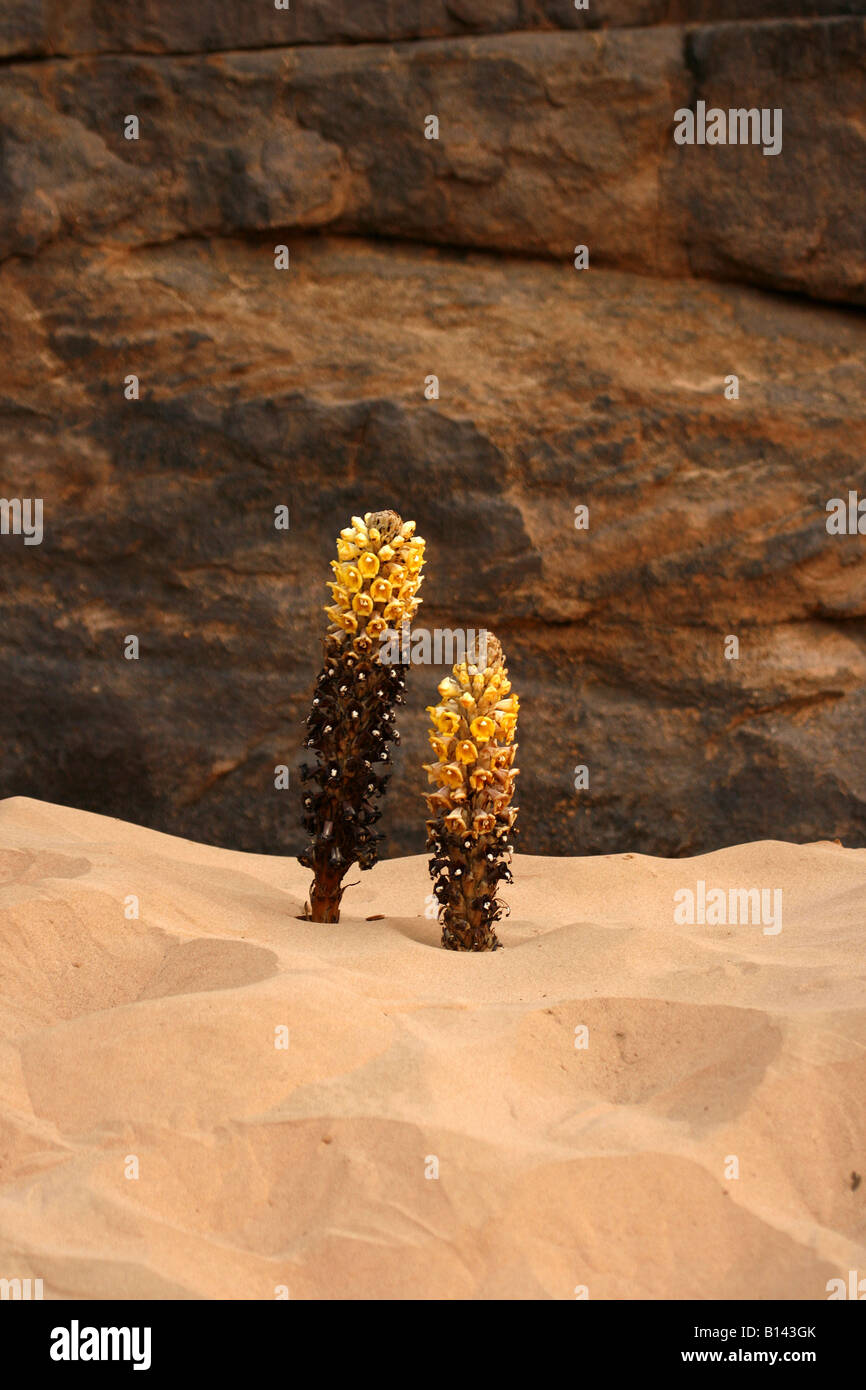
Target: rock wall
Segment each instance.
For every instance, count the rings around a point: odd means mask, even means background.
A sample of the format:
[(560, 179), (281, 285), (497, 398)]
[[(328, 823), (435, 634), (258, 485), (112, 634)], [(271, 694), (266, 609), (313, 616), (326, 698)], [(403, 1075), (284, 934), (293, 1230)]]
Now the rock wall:
[[(284, 853), (301, 847), (296, 790), (274, 789), (274, 766), (298, 766), (335, 533), (351, 513), (391, 505), (416, 518), (430, 545), (423, 618), (430, 628), (491, 624), (502, 638), (523, 703), (520, 732), (522, 848), (532, 852), (692, 853), (755, 837), (866, 839), (866, 537), (828, 534), (826, 501), (866, 489), (866, 358), (864, 348), (866, 131), (860, 94), (866, 37), (861, 5), (756, 3), (718, 6), (631, 1), (580, 12), (563, 3), (264, 6), (161, 4), (24, 4), (0, 22), (0, 431), (2, 496), (44, 498), (43, 544), (0, 535), (5, 733), (0, 793), (39, 796), (239, 848)], [(423, 847), (424, 713), (442, 671), (415, 668), (385, 828), (391, 853)], [(674, 111), (697, 104), (783, 108), (783, 150), (674, 144)], [(275, 505), (290, 506), (290, 531), (274, 530)], [(140, 660), (123, 659), (126, 635), (139, 636)], [(290, 270), (275, 270), (274, 245), (289, 247)], [(575, 245), (589, 246), (589, 270), (573, 268)], [(128, 114), (139, 116), (139, 140), (123, 138)], [(439, 140), (423, 138), (429, 113), (439, 116)], [(577, 765), (589, 767), (589, 788), (574, 789)], [(729, 635), (739, 637), (739, 660), (724, 659)], [(574, 528), (579, 505), (589, 507), (589, 530)], [(139, 400), (124, 396), (129, 374), (139, 377)]]
[[(866, 300), (863, 200), (850, 195), (866, 185), (866, 129), (863, 119), (866, 19), (850, 18), (688, 28), (672, 26), (591, 32), (526, 32), (415, 43), (305, 46), (192, 57), (110, 56), (14, 63), (3, 70), (0, 103), (4, 137), (0, 184), (0, 256), (31, 255), (62, 238), (122, 246), (276, 228), (333, 231), (545, 256), (567, 265), (576, 243), (589, 246), (594, 267), (616, 267), (656, 275), (712, 275), (862, 305)], [(713, 109), (782, 109), (782, 151), (765, 156), (762, 147), (677, 145), (672, 137), (673, 113), (702, 101)], [(125, 139), (125, 115), (139, 117), (140, 139)], [(425, 117), (439, 119), (439, 139), (424, 139)]]
[(184, 7), (175, 0), (136, 0), (135, 5), (118, 5), (115, 0), (19, 0), (0, 14), (0, 56), (48, 56), (90, 53), (191, 53), (329, 43), (382, 42), (529, 30), (579, 31), (670, 24), (746, 21), (790, 17), (792, 11), (799, 17), (863, 15), (862, 0), (588, 0), (585, 9), (578, 9), (574, 0), (386, 0), (288, 0), (288, 8), (277, 8), (276, 0), (200, 0)]

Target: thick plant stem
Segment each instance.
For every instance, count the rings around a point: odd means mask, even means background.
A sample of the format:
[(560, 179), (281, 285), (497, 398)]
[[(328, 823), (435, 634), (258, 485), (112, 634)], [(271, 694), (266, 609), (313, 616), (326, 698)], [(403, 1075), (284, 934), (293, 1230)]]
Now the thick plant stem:
[(339, 923), (342, 892), (343, 894), (341, 870), (328, 862), (325, 854), (317, 854), (315, 858), (313, 883), (310, 892), (310, 920), (322, 923)]

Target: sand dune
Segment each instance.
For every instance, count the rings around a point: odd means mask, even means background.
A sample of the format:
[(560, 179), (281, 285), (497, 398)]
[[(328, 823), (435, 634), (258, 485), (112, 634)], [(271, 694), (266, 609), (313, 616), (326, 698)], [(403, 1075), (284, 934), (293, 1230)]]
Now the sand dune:
[[(550, 860), (518, 855), (501, 953), (468, 957), (439, 950), (437, 924), (424, 915), (430, 886), (424, 857), (384, 862), (347, 893), (339, 926), (298, 921), (310, 877), (294, 860), (218, 850), (76, 810), (15, 798), (0, 807), (0, 1277), (43, 1278), (46, 1297), (270, 1298), (284, 1285), (292, 1298), (573, 1298), (580, 1285), (594, 1298), (826, 1298), (826, 1281), (866, 1267), (866, 850), (766, 841), (676, 862), (635, 855)], [(673, 892), (698, 880), (720, 887), (783, 887), (783, 930), (770, 936), (758, 925), (674, 926)], [(288, 1048), (275, 1047), (279, 1027), (288, 1028)], [(139, 918), (124, 916), (135, 894)], [(574, 1047), (582, 1025), (590, 1045)]]

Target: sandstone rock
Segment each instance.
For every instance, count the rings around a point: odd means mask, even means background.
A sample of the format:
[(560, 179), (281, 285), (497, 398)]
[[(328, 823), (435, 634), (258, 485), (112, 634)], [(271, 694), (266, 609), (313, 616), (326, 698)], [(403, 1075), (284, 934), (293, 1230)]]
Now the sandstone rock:
[(749, 25), (737, 30), (725, 25), (694, 30), (686, 36), (686, 61), (694, 80), (690, 105), (702, 99), (710, 106), (782, 110), (783, 152), (765, 157), (760, 149), (737, 146), (677, 147), (677, 155), (665, 165), (663, 201), (679, 205), (691, 269), (696, 273), (752, 282), (821, 297), (866, 303), (866, 217), (863, 200), (851, 192), (866, 187), (866, 133), (863, 90), (866, 26), (861, 19), (801, 27), (784, 24)]
[[(135, 4), (118, 4), (113, 0), (19, 0), (0, 11), (0, 55), (81, 54), (103, 52), (149, 52), (190, 53), (315, 43), (401, 40), (526, 29), (590, 29), (672, 23), (791, 17), (791, 0), (595, 0), (584, 10), (575, 9), (574, 0), (390, 0), (386, 6), (381, 0), (291, 0), (291, 9), (278, 11), (271, 0), (250, 4), (227, 4), (225, 0), (198, 0), (194, 5), (180, 6), (176, 0), (136, 0)], [(863, 13), (862, 0), (797, 0), (795, 13), (802, 17)]]
[[(121, 245), (200, 235), (312, 227), (549, 256), (569, 267), (576, 244), (588, 245), (592, 264), (659, 274), (702, 274), (745, 280), (829, 299), (866, 303), (866, 212), (851, 192), (866, 171), (866, 137), (857, 116), (860, 74), (866, 54), (866, 21), (839, 19), (695, 28), (661, 27), (590, 33), (518, 33), (407, 44), (285, 48), (207, 57), (106, 57), (12, 65), (0, 77), (0, 114), (5, 130), (0, 179), (0, 257), (34, 253), (62, 236)], [(776, 104), (784, 109), (783, 152), (766, 158), (759, 147), (679, 147), (673, 140), (674, 112), (704, 98), (721, 107)], [(141, 122), (140, 140), (123, 139), (124, 117), (133, 112)], [(439, 116), (440, 139), (424, 139), (425, 116)]]
[[(292, 271), (274, 271), (271, 236), (124, 249), (60, 244), (0, 267), (1, 436), (5, 494), (45, 499), (45, 541), (38, 547), (0, 536), (4, 648), (0, 693), (6, 720), (0, 795), (25, 794), (119, 815), (201, 840), (274, 853), (300, 849), (296, 790), (274, 790), (274, 765), (299, 763), (302, 726), (318, 662), (325, 584), (336, 531), (350, 513), (390, 505), (415, 518), (430, 547), (423, 619), (429, 628), (491, 624), (502, 638), (523, 704), (520, 731), (522, 849), (542, 853), (638, 850), (681, 855), (758, 837), (863, 841), (866, 834), (866, 558), (861, 537), (827, 535), (825, 502), (860, 487), (866, 428), (863, 322), (846, 310), (781, 299), (755, 290), (600, 271), (580, 276), (554, 264), (310, 236), (291, 240)], [(416, 668), (402, 722), (404, 740), (384, 824), (390, 853), (422, 849), (425, 706), (442, 671)], [(291, 531), (274, 531), (273, 507), (290, 505)], [(126, 374), (140, 376), (141, 400), (124, 400)], [(574, 767), (589, 765), (590, 790), (574, 791)], [(726, 374), (740, 375), (740, 400), (724, 399)], [(140, 637), (140, 660), (123, 660), (126, 635)], [(574, 530), (576, 505), (590, 506), (590, 530)], [(739, 635), (740, 660), (724, 660), (726, 635)], [(440, 377), (440, 400), (423, 398), (428, 374)]]

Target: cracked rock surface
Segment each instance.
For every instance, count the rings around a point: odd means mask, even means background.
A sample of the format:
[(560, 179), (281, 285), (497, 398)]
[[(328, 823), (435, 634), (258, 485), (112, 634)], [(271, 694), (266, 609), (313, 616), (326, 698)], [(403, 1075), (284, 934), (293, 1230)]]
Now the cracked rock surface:
[[(94, 247), (68, 240), (0, 267), (1, 435), (7, 492), (45, 498), (45, 541), (38, 547), (4, 536), (0, 588), (5, 649), (0, 692), (7, 719), (1, 789), (134, 819), (196, 839), (270, 852), (302, 848), (297, 795), (274, 790), (274, 766), (299, 764), (302, 727), (318, 665), (335, 523), (384, 501), (417, 520), (429, 544), (421, 620), (429, 627), (490, 624), (503, 639), (520, 699), (522, 848), (537, 854), (635, 849), (673, 855), (759, 838), (864, 840), (866, 787), (862, 736), (866, 714), (866, 565), (862, 537), (827, 535), (825, 501), (862, 485), (866, 424), (863, 322), (856, 312), (731, 285), (600, 270), (581, 276), (551, 262), (324, 236), (290, 237), (291, 272), (273, 270), (273, 237), (187, 238), (155, 246)], [(445, 668), (414, 668), (384, 820), (387, 853), (422, 850), (426, 706)], [(740, 372), (740, 400), (724, 399), (724, 374)], [(141, 660), (122, 660), (123, 638), (139, 635)], [(273, 529), (275, 505), (290, 506), (290, 531)], [(124, 376), (139, 375), (141, 399), (124, 400)], [(574, 529), (574, 507), (590, 506), (590, 530)], [(740, 660), (723, 659), (726, 635), (739, 635)], [(423, 398), (428, 373), (440, 375), (440, 400)], [(590, 766), (590, 788), (574, 791), (576, 765)]]

